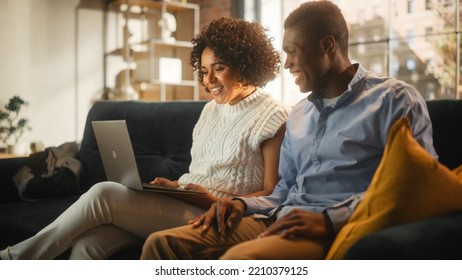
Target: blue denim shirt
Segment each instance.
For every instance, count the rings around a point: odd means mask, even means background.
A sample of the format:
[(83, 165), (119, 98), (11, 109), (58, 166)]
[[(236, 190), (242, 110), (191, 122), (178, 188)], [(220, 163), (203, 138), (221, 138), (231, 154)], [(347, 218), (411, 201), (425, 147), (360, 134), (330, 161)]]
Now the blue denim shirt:
[(405, 116), (409, 117), (415, 138), (431, 155), (437, 156), (433, 146), (431, 123), (425, 102), (420, 94), (411, 86), (403, 82), (390, 78), (381, 78), (365, 70), (361, 65), (357, 65), (357, 71), (348, 88), (339, 98), (333, 107), (324, 107), (320, 94), (314, 92), (294, 106), (287, 121), (287, 127), (281, 150), (279, 169), (280, 179), (271, 196), (243, 198), (247, 206), (246, 214), (262, 214), (269, 217), (279, 208), (278, 218), (288, 213), (291, 209), (296, 208), (317, 212), (327, 211), (336, 232), (346, 223), (370, 183), (383, 155), (389, 129), (395, 121)]

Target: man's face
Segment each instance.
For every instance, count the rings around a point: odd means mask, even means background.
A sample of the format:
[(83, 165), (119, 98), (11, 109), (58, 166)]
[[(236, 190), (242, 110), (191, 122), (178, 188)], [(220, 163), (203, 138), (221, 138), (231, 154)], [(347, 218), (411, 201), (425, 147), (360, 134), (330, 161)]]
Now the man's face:
[(300, 91), (305, 93), (310, 91), (319, 90), (323, 87), (326, 73), (327, 71), (327, 56), (322, 52), (320, 43), (303, 38), (297, 30), (292, 27), (285, 30), (283, 41), (283, 50), (288, 55), (284, 64), (284, 68), (289, 69), (295, 79), (295, 83), (299, 86)]

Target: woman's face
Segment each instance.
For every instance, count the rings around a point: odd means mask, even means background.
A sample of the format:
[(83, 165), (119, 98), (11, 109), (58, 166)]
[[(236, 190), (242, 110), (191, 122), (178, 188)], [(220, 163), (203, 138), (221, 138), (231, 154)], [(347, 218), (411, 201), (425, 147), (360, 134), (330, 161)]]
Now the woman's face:
[(202, 53), (200, 70), (203, 75), (203, 83), (218, 104), (224, 104), (226, 103), (235, 104), (244, 97), (244, 91), (241, 83), (235, 81), (235, 75), (228, 66), (219, 60), (211, 49), (207, 47)]

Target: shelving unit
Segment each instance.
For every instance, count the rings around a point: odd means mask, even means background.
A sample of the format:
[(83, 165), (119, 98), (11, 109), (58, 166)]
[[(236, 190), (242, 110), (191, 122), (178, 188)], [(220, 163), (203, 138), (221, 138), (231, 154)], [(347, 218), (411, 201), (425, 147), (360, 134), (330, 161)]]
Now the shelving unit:
[[(115, 0), (107, 2), (105, 16), (105, 85), (108, 99), (135, 99), (167, 101), (174, 100), (199, 100), (199, 87), (196, 76), (188, 62), (189, 56), (192, 49), (191, 38), (199, 32), (199, 5), (183, 2), (144, 0)], [(167, 66), (161, 67), (161, 61), (167, 61)]]

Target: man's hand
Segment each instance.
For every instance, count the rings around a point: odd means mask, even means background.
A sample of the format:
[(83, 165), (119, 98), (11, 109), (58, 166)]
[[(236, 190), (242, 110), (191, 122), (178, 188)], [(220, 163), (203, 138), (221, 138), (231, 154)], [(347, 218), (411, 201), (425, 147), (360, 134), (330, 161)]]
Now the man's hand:
[(224, 199), (213, 203), (208, 211), (196, 218), (190, 221), (189, 224), (191, 224), (196, 228), (202, 226), (202, 232), (207, 232), (210, 227), (214, 221), (216, 221), (218, 228), (219, 233), (223, 234), (226, 228), (231, 229), (235, 228), (240, 222), (243, 216), (244, 210), (244, 206), (243, 202), (239, 200), (234, 200)]
[(263, 237), (275, 234), (281, 234), (285, 238), (301, 237), (310, 238), (328, 238), (333, 234), (333, 230), (327, 216), (323, 214), (297, 209), (295, 209), (279, 219), (274, 223), (264, 232), (259, 237)]

